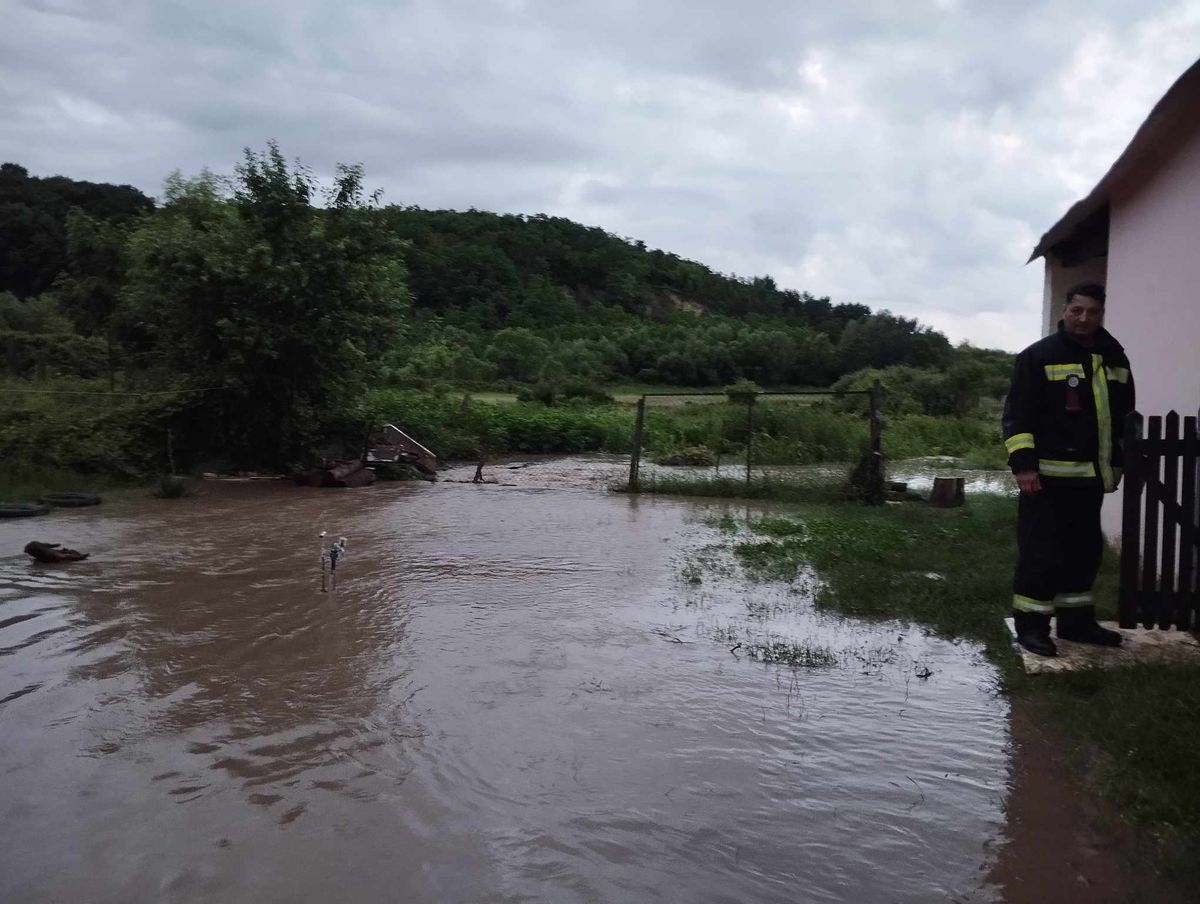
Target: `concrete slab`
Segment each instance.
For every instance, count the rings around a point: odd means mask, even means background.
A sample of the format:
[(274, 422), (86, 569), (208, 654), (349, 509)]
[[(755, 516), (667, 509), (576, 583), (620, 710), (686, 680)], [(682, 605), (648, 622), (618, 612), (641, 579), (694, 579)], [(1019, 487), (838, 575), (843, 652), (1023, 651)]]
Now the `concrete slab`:
[(1200, 665), (1200, 640), (1190, 631), (1167, 630), (1138, 628), (1123, 629), (1113, 622), (1100, 622), (1103, 627), (1119, 631), (1125, 639), (1120, 647), (1103, 647), (1053, 638), (1059, 650), (1056, 657), (1041, 657), (1027, 651), (1017, 645), (1013, 618), (1005, 618), (1005, 624), (1013, 640), (1014, 649), (1021, 657), (1027, 674), (1073, 671), (1092, 668), (1107, 668), (1142, 663), (1159, 663), (1182, 662)]

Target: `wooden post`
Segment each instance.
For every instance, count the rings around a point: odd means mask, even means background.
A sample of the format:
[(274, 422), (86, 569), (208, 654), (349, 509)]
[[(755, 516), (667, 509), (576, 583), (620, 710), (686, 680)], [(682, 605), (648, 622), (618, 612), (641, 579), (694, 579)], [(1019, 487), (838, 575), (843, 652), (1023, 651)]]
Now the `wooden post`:
[(1122, 527), (1118, 605), (1120, 628), (1136, 628), (1138, 620), (1139, 553), (1141, 525), (1141, 500), (1143, 489), (1142, 416), (1133, 411), (1126, 419), (1124, 426), (1123, 452), (1124, 460), (1124, 485), (1122, 501)]
[(374, 429), (374, 423), (372, 419), (365, 422), (361, 454), (360, 458), (365, 467), (368, 460), (369, 454), (371, 450), (371, 440)]
[(885, 500), (883, 485), (883, 459), (881, 442), (882, 436), (882, 386), (879, 380), (875, 380), (872, 385), (869, 398), (869, 455), (866, 498), (869, 504), (882, 505)]
[(639, 473), (642, 441), (643, 435), (646, 397), (643, 395), (638, 401), (636, 409), (636, 415), (632, 441), (631, 458), (629, 480), (629, 487), (631, 492), (639, 492)]
[(746, 452), (746, 482), (748, 488), (752, 480), (751, 479), (752, 442), (753, 428), (753, 414), (755, 399), (755, 395), (747, 395), (747, 429)]

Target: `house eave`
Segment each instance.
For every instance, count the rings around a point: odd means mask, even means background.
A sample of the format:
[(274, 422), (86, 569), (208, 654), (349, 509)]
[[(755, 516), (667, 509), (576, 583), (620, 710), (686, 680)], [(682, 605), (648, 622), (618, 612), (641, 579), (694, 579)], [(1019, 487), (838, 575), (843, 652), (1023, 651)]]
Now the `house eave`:
[(1178, 138), (1186, 135), (1200, 126), (1200, 59), (1181, 75), (1151, 111), (1126, 148), (1088, 195), (1073, 205), (1042, 237), (1028, 259), (1028, 263), (1046, 255), (1065, 242), (1072, 240), (1079, 229), (1106, 212), (1115, 188), (1136, 174), (1152, 170), (1161, 164)]

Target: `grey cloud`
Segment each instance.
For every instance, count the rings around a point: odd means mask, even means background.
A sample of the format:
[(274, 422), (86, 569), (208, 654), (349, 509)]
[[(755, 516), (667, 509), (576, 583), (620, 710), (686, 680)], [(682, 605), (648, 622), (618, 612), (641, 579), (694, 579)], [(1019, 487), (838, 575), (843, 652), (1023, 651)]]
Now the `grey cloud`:
[[(930, 0), (909, 4), (862, 0), (838, 4), (766, 0), (735, 7), (722, 0), (566, 4), (552, 0), (440, 0), (263, 3), (87, 0), (8, 1), (0, 43), (0, 158), (23, 163), (35, 172), (132, 183), (154, 193), (169, 170), (230, 172), (244, 146), (260, 147), (268, 137), (321, 174), (339, 161), (364, 163), (369, 186), (383, 186), (388, 202), (569, 216), (731, 272), (774, 275), (779, 284), (847, 300), (874, 297), (975, 339), (997, 334), (993, 311), (1007, 311), (1033, 337), (1041, 291), (1035, 271), (1020, 266), (1031, 242), (1073, 199), (1078, 183), (1099, 175), (1128, 135), (1110, 137), (1098, 117), (1131, 130), (1188, 60), (1187, 28), (1200, 41), (1200, 28), (1174, 5), (1046, 0), (998, 4)], [(1069, 80), (1079, 44), (1100, 36), (1117, 87), (1090, 105)], [(1181, 37), (1166, 50), (1148, 27), (1170, 15)]]

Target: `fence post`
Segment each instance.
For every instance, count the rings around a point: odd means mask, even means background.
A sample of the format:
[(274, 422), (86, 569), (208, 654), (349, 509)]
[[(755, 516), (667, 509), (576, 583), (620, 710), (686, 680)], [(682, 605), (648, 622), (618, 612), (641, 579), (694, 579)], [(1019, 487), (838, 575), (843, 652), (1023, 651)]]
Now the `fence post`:
[(1124, 473), (1124, 486), (1122, 500), (1122, 524), (1119, 591), (1118, 596), (1119, 624), (1121, 628), (1136, 628), (1138, 619), (1139, 553), (1141, 522), (1141, 506), (1143, 487), (1143, 452), (1141, 444), (1143, 423), (1143, 417), (1135, 411), (1129, 414), (1125, 421), (1123, 445)]
[(646, 398), (644, 394), (639, 400), (636, 407), (636, 415), (632, 443), (629, 483), (630, 491), (635, 493), (640, 491), (639, 480), (639, 473)]
[(753, 413), (756, 396), (752, 394), (747, 396), (747, 429), (746, 452), (746, 484), (749, 488), (751, 481), (751, 467), (753, 424)]
[(878, 505), (884, 502), (883, 481), (883, 461), (881, 444), (882, 430), (882, 386), (880, 380), (875, 380), (872, 385), (869, 398), (870, 402), (869, 421), (870, 437), (867, 494), (868, 501)]

